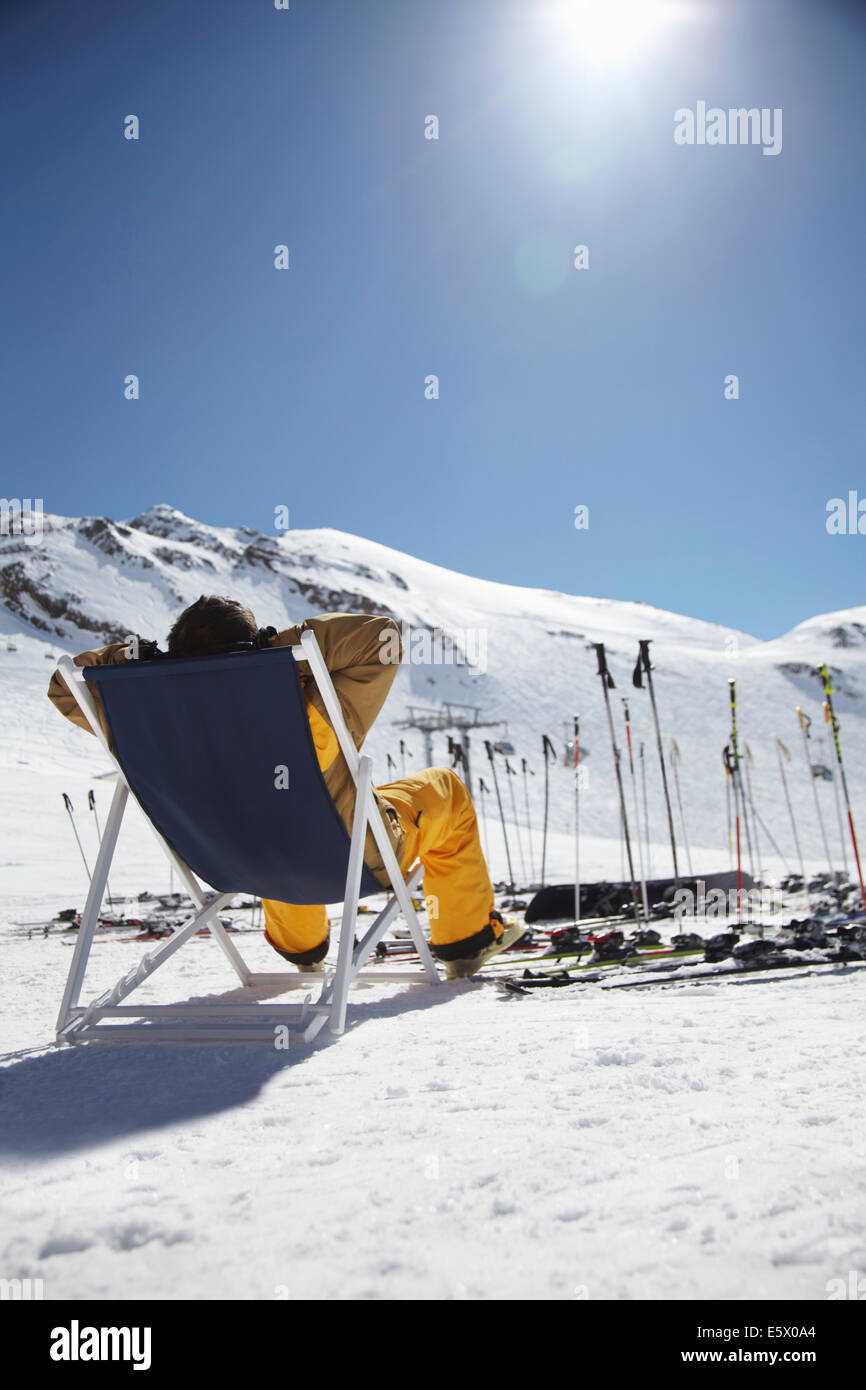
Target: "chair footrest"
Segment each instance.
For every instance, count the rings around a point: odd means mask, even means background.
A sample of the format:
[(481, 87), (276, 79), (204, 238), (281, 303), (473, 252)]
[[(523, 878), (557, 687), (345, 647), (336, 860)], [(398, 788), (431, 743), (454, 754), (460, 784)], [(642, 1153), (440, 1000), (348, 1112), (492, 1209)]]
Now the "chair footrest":
[[(293, 1019), (294, 1027), (285, 1020), (279, 1024), (220, 1020), (203, 1021), (197, 1025), (189, 1021), (117, 1024), (90, 1024), (69, 1031), (58, 1038), (58, 1042), (74, 1046), (82, 1043), (127, 1044), (172, 1043), (176, 1044), (209, 1045), (244, 1043), (263, 1045), (278, 1051), (313, 1039), (326, 1023), (326, 1015), (309, 1012), (305, 1018)], [(288, 1029), (286, 1035), (277, 1035), (277, 1026)]]

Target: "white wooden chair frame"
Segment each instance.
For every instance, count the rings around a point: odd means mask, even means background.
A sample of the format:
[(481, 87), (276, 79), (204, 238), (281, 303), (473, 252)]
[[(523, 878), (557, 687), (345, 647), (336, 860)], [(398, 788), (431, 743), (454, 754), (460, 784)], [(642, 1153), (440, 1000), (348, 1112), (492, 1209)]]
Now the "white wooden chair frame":
[[(218, 916), (237, 893), (206, 893), (188, 867), (141, 810), (198, 911), (91, 1004), (80, 1003), (88, 959), (125, 808), (132, 792), (103, 732), (92, 695), (82, 671), (68, 655), (61, 658), (57, 667), (118, 772), (117, 782), (84, 910), (57, 1023), (56, 1040), (60, 1045), (92, 1041), (127, 1043), (276, 1043), (277, 1037), (290, 1043), (312, 1041), (326, 1023), (333, 1035), (344, 1032), (349, 986), (356, 980), (441, 982), (410, 896), (423, 875), (418, 863), (405, 880), (372, 791), (372, 759), (359, 754), (345, 724), (342, 709), (314, 634), (307, 631), (291, 651), (296, 660), (308, 662), (357, 790), (336, 965), (325, 969), (317, 999), (309, 993), (300, 1005), (266, 1003), (270, 996), (309, 986), (320, 977), (298, 972), (251, 972)], [(244, 988), (260, 1002), (222, 1000), (161, 1005), (128, 1005), (121, 1002), (206, 924)], [(355, 932), (367, 825), (372, 832), (394, 889), (389, 900), (356, 945)], [(421, 961), (421, 971), (361, 970), (399, 911), (403, 914)]]

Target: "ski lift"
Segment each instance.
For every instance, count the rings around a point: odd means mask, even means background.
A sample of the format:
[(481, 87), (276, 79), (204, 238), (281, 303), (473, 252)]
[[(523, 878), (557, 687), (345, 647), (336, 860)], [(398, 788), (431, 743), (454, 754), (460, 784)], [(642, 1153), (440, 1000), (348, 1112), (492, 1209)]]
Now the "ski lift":
[(832, 781), (833, 777), (832, 771), (825, 765), (821, 764), (811, 764), (813, 778)]
[(504, 756), (515, 756), (515, 751), (513, 744), (507, 738), (493, 743), (494, 751)]

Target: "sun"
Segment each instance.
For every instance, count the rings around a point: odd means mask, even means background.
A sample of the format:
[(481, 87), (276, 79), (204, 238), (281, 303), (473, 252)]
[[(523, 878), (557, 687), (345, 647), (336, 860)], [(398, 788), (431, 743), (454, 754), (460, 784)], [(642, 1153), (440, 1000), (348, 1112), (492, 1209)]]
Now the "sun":
[(546, 7), (550, 21), (561, 41), (579, 55), (594, 63), (615, 63), (627, 61), (644, 49), (657, 32), (675, 17), (675, 6), (662, 0), (557, 0)]

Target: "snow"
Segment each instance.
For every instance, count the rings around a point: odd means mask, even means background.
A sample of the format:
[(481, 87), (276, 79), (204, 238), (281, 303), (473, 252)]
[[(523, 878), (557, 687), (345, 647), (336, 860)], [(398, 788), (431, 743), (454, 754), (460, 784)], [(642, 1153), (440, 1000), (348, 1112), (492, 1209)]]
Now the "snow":
[[(826, 1299), (828, 1281), (864, 1268), (866, 1245), (862, 1163), (864, 973), (855, 970), (613, 991), (591, 986), (507, 998), (484, 978), (431, 987), (376, 984), (352, 992), (345, 1036), (284, 1053), (257, 1048), (51, 1047), (71, 947), (62, 936), (23, 938), (16, 923), (42, 921), (64, 906), (82, 906), (87, 882), (60, 793), (70, 795), (84, 850), (92, 866), (97, 836), (86, 798), (92, 787), (103, 826), (112, 790), (97, 743), (61, 720), (44, 696), (54, 657), (92, 644), (89, 632), (40, 633), (0, 608), (0, 871), (0, 1275), (44, 1280), (47, 1299), (395, 1299)], [(51, 518), (42, 547), (30, 547), (24, 563), (54, 594), (78, 594), (82, 610), (161, 638), (179, 606), (205, 590), (238, 593), (264, 623), (297, 620), (312, 611), (289, 577), (378, 598), (402, 620), (487, 630), (489, 673), (404, 667), (369, 743), (380, 781), (397, 733), (390, 725), (432, 678), (431, 703), (454, 680), (507, 725), (517, 752), (533, 764), (531, 811), (536, 863), (544, 776), (534, 750), (544, 730), (558, 743), (577, 703), (589, 752), (581, 853), (586, 879), (621, 875), (612, 762), (591, 640), (605, 640), (620, 694), (629, 695), (635, 732), (655, 755), (645, 695), (629, 685), (638, 636), (651, 636), (662, 725), (678, 739), (692, 858), (700, 873), (729, 867), (720, 750), (727, 737), (727, 676), (736, 674), (759, 808), (789, 861), (794, 850), (771, 739), (777, 728), (792, 749), (789, 773), (811, 869), (825, 868), (792, 707), (804, 703), (821, 732), (820, 685), (806, 672), (781, 669), (827, 661), (839, 671), (837, 705), (856, 818), (864, 820), (864, 608), (812, 619), (770, 643), (646, 607), (526, 590), (465, 578), (340, 532), (291, 532), (279, 539), (280, 573), (241, 563), (248, 534), (208, 528), (163, 506), (141, 518), (165, 535), (134, 527), (120, 559), (93, 549), (65, 518)], [(215, 943), (196, 938), (146, 985), (151, 999), (187, 999), (234, 987)], [(125, 827), (111, 885), (115, 894), (170, 889), (167, 863), (137, 812)], [(573, 867), (573, 776), (561, 765), (551, 770), (550, 876), (566, 881)], [(88, 994), (111, 982), (151, 946), (99, 939), (92, 952)], [(654, 873), (670, 871), (654, 762), (650, 792)], [(495, 876), (504, 873), (504, 849), (489, 797), (484, 826)], [(237, 938), (254, 969), (274, 968), (275, 958), (257, 933)], [(208, 576), (154, 558), (162, 544), (214, 565)], [(839, 854), (831, 785), (819, 783), (832, 853)], [(519, 652), (544, 681), (520, 679)], [(480, 740), (473, 744), (474, 774), (486, 772)], [(764, 849), (764, 868), (776, 874), (785, 864)]]
[[(8, 1277), (41, 1277), (49, 1298), (653, 1299), (742, 1298), (822, 1299), (827, 1281), (864, 1265), (861, 1146), (864, 1094), (861, 978), (781, 979), (770, 985), (693, 985), (683, 991), (567, 992), (509, 1000), (480, 980), (413, 989), (407, 1002), (358, 994), (342, 1040), (286, 1054), (255, 1048), (41, 1048), (69, 952), (53, 941), (4, 947), (4, 1048), (19, 1050), (2, 1071), (2, 1267)], [(218, 973), (203, 966), (217, 947), (197, 941), (194, 993)], [(121, 968), (137, 947), (100, 946)]]

